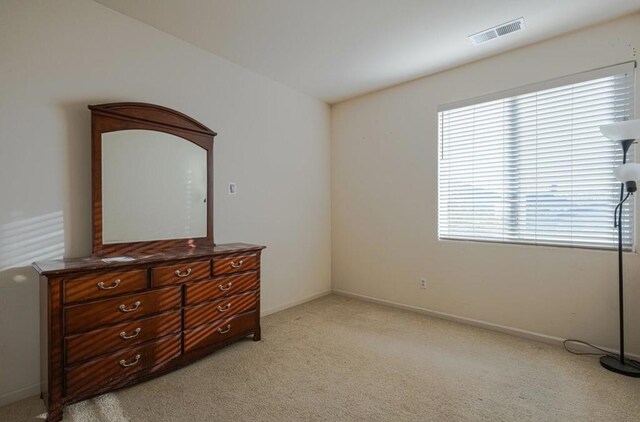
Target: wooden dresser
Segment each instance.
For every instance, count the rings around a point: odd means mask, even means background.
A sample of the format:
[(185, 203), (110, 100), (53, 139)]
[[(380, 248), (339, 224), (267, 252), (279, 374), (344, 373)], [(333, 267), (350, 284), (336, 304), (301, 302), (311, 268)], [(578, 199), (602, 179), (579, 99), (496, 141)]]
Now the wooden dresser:
[(237, 243), (217, 246), (169, 249), (128, 254), (132, 261), (119, 262), (97, 257), (37, 262), (33, 264), (41, 276), (41, 332), (42, 350), (42, 393), (48, 405), (50, 422), (62, 419), (63, 406), (124, 386), (133, 384), (182, 366), (230, 343), (251, 335), (255, 341), (260, 340), (260, 259), (262, 246)]
[(260, 340), (260, 262), (263, 246), (238, 243), (218, 245), (214, 242), (213, 211), (213, 141), (217, 134), (198, 121), (175, 110), (154, 104), (125, 102), (91, 106), (92, 252), (91, 257), (37, 262), (33, 264), (41, 277), (41, 384), (49, 421), (61, 421), (64, 406), (174, 370), (230, 343), (251, 335), (255, 341)]

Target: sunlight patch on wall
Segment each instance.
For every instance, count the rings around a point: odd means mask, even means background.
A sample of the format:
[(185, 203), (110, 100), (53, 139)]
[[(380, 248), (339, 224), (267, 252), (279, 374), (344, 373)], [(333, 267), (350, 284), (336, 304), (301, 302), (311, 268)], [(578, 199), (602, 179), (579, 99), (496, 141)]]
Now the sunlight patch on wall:
[(0, 226), (0, 271), (12, 267), (27, 266), (38, 260), (57, 259), (63, 257), (65, 253), (63, 211), (58, 211), (25, 219), (16, 220)]

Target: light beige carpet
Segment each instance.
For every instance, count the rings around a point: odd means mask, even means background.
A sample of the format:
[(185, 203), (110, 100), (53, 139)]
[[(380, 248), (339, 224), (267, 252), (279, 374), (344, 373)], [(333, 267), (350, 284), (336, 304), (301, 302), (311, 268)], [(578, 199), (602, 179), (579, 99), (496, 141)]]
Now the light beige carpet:
[[(619, 376), (602, 369), (595, 358), (573, 356), (557, 347), (357, 300), (332, 295), (264, 318), (262, 342), (243, 341), (183, 369), (155, 380), (68, 407), (64, 421), (190, 421), (549, 421), (640, 421), (640, 380)], [(35, 396), (0, 409), (0, 421), (33, 421), (45, 411), (41, 401)]]

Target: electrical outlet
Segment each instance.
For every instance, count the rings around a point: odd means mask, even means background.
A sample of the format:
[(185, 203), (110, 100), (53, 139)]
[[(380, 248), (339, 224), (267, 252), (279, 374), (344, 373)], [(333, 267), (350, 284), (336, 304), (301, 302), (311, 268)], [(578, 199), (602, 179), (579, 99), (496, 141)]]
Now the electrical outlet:
[(426, 289), (427, 285), (427, 280), (425, 278), (421, 278), (420, 280), (420, 284), (419, 284), (421, 289)]

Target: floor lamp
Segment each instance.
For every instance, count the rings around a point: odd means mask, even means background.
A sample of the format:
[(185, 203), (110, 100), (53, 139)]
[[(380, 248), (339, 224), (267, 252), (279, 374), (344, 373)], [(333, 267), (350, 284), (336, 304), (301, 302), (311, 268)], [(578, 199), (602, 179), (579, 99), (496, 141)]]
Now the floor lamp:
[(618, 262), (619, 270), (618, 274), (619, 302), (619, 329), (620, 351), (619, 356), (607, 355), (600, 358), (601, 365), (608, 370), (628, 376), (640, 377), (640, 363), (625, 357), (624, 346), (624, 312), (623, 275), (622, 226), (623, 207), (625, 202), (637, 189), (637, 182), (640, 178), (640, 164), (626, 164), (629, 147), (640, 137), (640, 119), (623, 121), (600, 127), (601, 134), (614, 141), (620, 142), (623, 152), (623, 164), (614, 169), (614, 175), (622, 182), (619, 202), (614, 211), (614, 224), (618, 230)]

